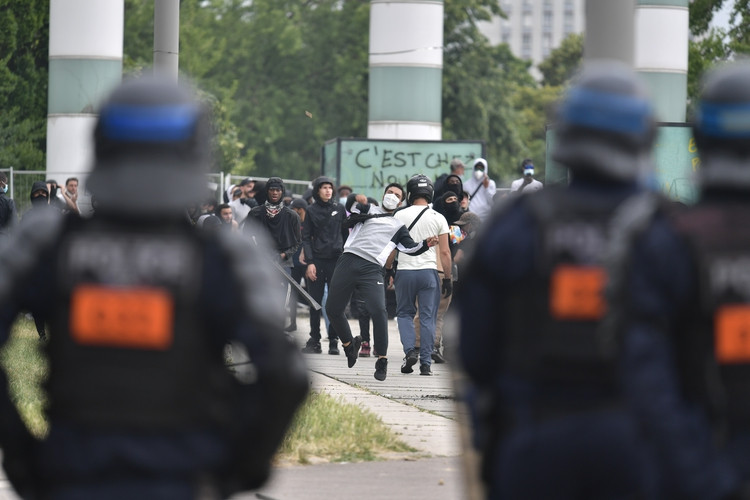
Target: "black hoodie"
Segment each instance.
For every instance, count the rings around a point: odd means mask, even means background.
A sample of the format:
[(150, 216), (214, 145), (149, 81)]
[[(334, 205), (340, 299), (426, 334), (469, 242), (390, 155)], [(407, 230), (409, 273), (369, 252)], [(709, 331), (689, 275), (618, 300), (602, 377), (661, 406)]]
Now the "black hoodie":
[(330, 201), (325, 202), (320, 199), (319, 190), (322, 185), (327, 183), (334, 187), (332, 180), (327, 177), (318, 177), (313, 182), (313, 197), (315, 201), (308, 208), (302, 235), (305, 259), (307, 264), (315, 263), (316, 259), (336, 259), (342, 254), (347, 231), (342, 225), (346, 217), (345, 207), (336, 202), (333, 196)]

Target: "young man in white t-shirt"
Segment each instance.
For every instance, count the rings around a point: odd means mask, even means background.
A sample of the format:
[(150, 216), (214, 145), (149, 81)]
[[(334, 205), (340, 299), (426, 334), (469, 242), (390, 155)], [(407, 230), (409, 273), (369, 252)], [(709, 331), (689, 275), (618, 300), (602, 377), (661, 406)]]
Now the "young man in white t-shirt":
[[(433, 194), (433, 183), (426, 176), (416, 175), (407, 182), (408, 207), (393, 214), (406, 225), (412, 238), (417, 242), (430, 237), (438, 236), (437, 256), (433, 248), (417, 256), (399, 255), (398, 268), (394, 281), (397, 306), (397, 322), (405, 356), (402, 373), (412, 373), (414, 364), (420, 361), (420, 375), (431, 375), (431, 358), (434, 342), (436, 319), (441, 293), (447, 296), (452, 293), (451, 258), (448, 240), (449, 229), (445, 217), (429, 207)], [(417, 311), (419, 307), (420, 335), (420, 347), (416, 348), (416, 333), (413, 322)], [(445, 273), (441, 284), (437, 269), (437, 261), (438, 255)]]

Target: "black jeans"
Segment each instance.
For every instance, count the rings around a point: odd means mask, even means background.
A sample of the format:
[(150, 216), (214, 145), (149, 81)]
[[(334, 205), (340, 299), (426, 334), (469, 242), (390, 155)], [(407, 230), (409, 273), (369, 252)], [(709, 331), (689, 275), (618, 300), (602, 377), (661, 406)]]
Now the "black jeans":
[[(329, 287), (329, 298), (330, 296), (331, 280), (339, 258), (331, 259), (315, 259), (317, 279), (313, 281), (306, 279), (308, 292), (321, 306), (325, 290), (325, 284), (328, 283)], [(322, 313), (310, 307), (310, 338), (320, 341), (321, 337), (320, 328), (321, 317)], [(337, 332), (332, 323), (328, 336), (329, 340), (333, 340), (338, 338)]]
[(350, 253), (344, 253), (340, 259), (334, 273), (329, 288), (326, 310), (332, 327), (338, 334), (342, 342), (346, 343), (352, 341), (352, 333), (344, 311), (352, 295), (356, 291), (365, 305), (373, 322), (373, 329), (374, 345), (379, 356), (386, 356), (388, 346), (388, 328), (384, 289), (384, 273), (381, 266)]

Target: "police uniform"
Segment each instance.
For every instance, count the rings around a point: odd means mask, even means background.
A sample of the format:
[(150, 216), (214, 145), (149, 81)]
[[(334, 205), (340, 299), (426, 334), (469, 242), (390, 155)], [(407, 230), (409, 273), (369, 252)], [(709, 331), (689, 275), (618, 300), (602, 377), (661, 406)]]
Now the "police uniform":
[(703, 164), (699, 176), (701, 198), (696, 205), (679, 211), (652, 201), (649, 211), (642, 208), (650, 202), (644, 199), (634, 207), (643, 213), (640, 220), (621, 225), (626, 232), (621, 248), (613, 248), (613, 254), (621, 256), (613, 264), (614, 281), (610, 293), (619, 300), (618, 325), (623, 331), (625, 388), (646, 434), (658, 452), (661, 496), (671, 498), (746, 498), (750, 474), (750, 346), (748, 341), (750, 301), (750, 238), (746, 230), (750, 217), (747, 192), (750, 187), (750, 151), (747, 144), (750, 137), (750, 64), (730, 65), (710, 74), (705, 82), (693, 131)]
[[(652, 492), (649, 457), (621, 391), (618, 376), (618, 339), (600, 333), (600, 324), (607, 308), (602, 291), (607, 278), (604, 259), (610, 237), (609, 224), (618, 206), (638, 192), (636, 157), (649, 149), (653, 138), (653, 114), (631, 69), (612, 62), (588, 65), (561, 104), (556, 129), (558, 139), (553, 156), (571, 170), (572, 180), (568, 186), (547, 189), (521, 197), (510, 198), (484, 223), (465, 272), (458, 300), (461, 317), (459, 355), (471, 383), (467, 400), (473, 419), (475, 444), (482, 456), (482, 474), (489, 499), (648, 498)], [(589, 122), (592, 108), (608, 119)], [(620, 122), (630, 119), (633, 128), (623, 133)]]
[[(0, 335), (5, 342), (16, 313), (23, 307), (43, 310), (50, 323), (49, 374), (45, 386), (49, 432), (41, 442), (30, 436), (9, 400), (5, 383), (2, 390), (4, 431), (0, 431), (7, 475), (19, 494), (47, 498), (218, 498), (262, 484), (270, 473), (270, 461), (307, 389), (307, 376), (301, 357), (282, 331), (283, 300), (268, 269), (266, 240), (254, 249), (231, 233), (197, 231), (185, 220), (183, 207), (202, 190), (204, 158), (199, 148), (206, 148), (205, 115), (186, 90), (158, 80), (142, 79), (121, 85), (102, 109), (95, 133), (96, 163), (88, 184), (100, 203), (95, 215), (87, 220), (46, 211), (24, 227), (2, 256)], [(164, 198), (161, 187), (131, 190), (133, 181), (141, 184), (146, 168), (152, 168), (156, 178), (179, 184), (177, 198)], [(237, 368), (234, 376), (224, 363), (226, 345), (246, 352), (251, 363)]]

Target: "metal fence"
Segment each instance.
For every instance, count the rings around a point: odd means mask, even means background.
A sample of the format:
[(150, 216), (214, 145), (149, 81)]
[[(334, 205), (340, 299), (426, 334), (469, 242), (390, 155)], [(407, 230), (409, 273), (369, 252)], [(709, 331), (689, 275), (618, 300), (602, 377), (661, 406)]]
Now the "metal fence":
[[(90, 206), (90, 196), (85, 190), (85, 180), (88, 174), (79, 172), (58, 172), (50, 176), (45, 170), (19, 170), (12, 168), (0, 170), (8, 175), (9, 182), (8, 197), (14, 200), (19, 214), (23, 214), (30, 206), (30, 193), (33, 183), (37, 181), (45, 181), (54, 179), (63, 190), (67, 178), (74, 177), (78, 178), (82, 187), (79, 197), (79, 203), (82, 213), (87, 213)], [(231, 185), (236, 184), (248, 177), (258, 181), (266, 181), (268, 177), (242, 176), (219, 173), (208, 173), (207, 178), (207, 187), (215, 194), (217, 201), (222, 202), (224, 193)], [(302, 195), (310, 186), (310, 181), (289, 179), (284, 179), (286, 190), (294, 195)]]

